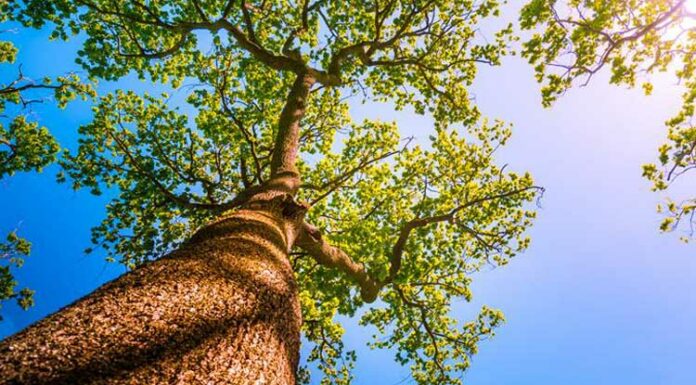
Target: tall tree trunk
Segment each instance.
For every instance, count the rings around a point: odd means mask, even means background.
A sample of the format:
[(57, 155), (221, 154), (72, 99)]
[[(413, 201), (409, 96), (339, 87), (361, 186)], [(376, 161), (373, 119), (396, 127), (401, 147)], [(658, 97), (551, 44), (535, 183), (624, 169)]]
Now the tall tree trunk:
[(101, 287), (91, 294), (4, 341), (0, 345), (0, 384), (233, 384), (237, 385), (294, 384), (299, 355), (301, 316), (293, 272), (287, 257), (289, 248), (296, 235), (295, 221), (282, 205), (239, 210), (203, 228), (183, 247), (168, 256), (139, 268)]

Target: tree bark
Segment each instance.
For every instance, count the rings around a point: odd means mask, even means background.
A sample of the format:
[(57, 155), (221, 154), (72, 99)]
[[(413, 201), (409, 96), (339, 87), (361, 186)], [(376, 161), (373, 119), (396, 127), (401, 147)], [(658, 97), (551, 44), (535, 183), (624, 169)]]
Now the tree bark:
[[(280, 115), (278, 125), (278, 131), (275, 138), (274, 149), (271, 161), (271, 176), (274, 177), (286, 174), (298, 175), (296, 164), (297, 155), (299, 151), (300, 123), (307, 109), (307, 101), (311, 87), (315, 84), (316, 80), (314, 77), (306, 73), (298, 74), (288, 95), (283, 109)], [(299, 187), (299, 183), (295, 183), (295, 186), (291, 189), (295, 190)]]
[(287, 256), (299, 228), (296, 213), (282, 204), (263, 204), (238, 210), (201, 229), (180, 249), (163, 258), (145, 265), (101, 287), (91, 294), (2, 342), (0, 346), (0, 384), (233, 384), (237, 385), (294, 384), (299, 355), (301, 315), (293, 272)]

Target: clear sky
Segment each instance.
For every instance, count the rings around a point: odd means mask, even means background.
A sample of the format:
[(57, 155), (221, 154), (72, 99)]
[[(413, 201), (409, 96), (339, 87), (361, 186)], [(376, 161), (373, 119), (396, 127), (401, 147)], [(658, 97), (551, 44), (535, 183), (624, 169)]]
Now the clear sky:
[[(465, 322), (483, 303), (504, 310), (507, 320), (494, 339), (484, 342), (465, 376), (466, 383), (481, 385), (505, 384), (686, 385), (696, 384), (696, 246), (680, 243), (676, 234), (660, 235), (657, 230), (660, 219), (654, 208), (662, 197), (649, 191), (649, 184), (642, 178), (640, 165), (653, 160), (666, 131), (662, 123), (678, 109), (680, 90), (668, 76), (660, 79), (652, 96), (606, 84), (606, 77), (597, 77), (589, 87), (572, 89), (551, 109), (543, 109), (531, 69), (520, 58), (508, 58), (502, 67), (483, 69), (474, 87), (477, 102), (487, 116), (501, 118), (515, 125), (513, 140), (499, 155), (500, 163), (509, 163), (513, 169), (531, 171), (538, 183), (547, 188), (536, 224), (531, 231), (532, 247), (508, 266), (475, 275), (473, 303), (460, 302), (454, 307)], [(86, 256), (81, 251), (89, 245), (89, 228), (101, 220), (108, 197), (98, 197), (54, 183), (57, 167), (50, 167), (41, 174), (18, 174), (0, 181), (0, 234), (19, 227), (19, 233), (34, 244), (33, 252), (17, 275), (19, 282), (36, 290), (36, 306), (26, 312), (9, 303), (1, 309), (6, 320), (0, 322), (0, 338), (16, 332), (86, 294), (124, 271), (123, 266), (106, 263), (98, 254)], [(26, 74), (61, 74), (74, 69), (75, 44), (46, 43), (46, 32), (22, 31), (12, 37), (21, 49), (19, 59)], [(408, 369), (396, 365), (390, 352), (370, 352), (362, 344), (372, 332), (348, 322), (347, 346), (359, 351), (355, 383), (389, 385), (407, 379)], [(62, 112), (48, 105), (35, 106), (36, 118), (51, 129), (65, 147), (75, 147), (77, 126), (90, 121), (89, 105), (77, 101)], [(354, 117), (370, 116), (399, 122), (403, 132), (425, 138), (431, 126), (427, 118), (392, 111), (384, 106), (355, 105)], [(693, 177), (677, 185), (674, 194), (696, 191)], [(124, 87), (148, 88), (129, 78)], [(0, 80), (11, 78), (15, 73), (1, 73)], [(106, 84), (101, 91), (113, 88)]]

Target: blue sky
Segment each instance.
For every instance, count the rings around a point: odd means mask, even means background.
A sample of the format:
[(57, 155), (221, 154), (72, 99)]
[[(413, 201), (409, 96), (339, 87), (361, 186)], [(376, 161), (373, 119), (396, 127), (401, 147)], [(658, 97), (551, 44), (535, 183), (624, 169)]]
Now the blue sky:
[[(668, 76), (659, 78), (654, 95), (646, 97), (640, 92), (607, 85), (606, 77), (597, 77), (590, 86), (571, 90), (550, 109), (543, 109), (531, 69), (519, 58), (508, 58), (500, 68), (483, 68), (473, 90), (478, 104), (487, 116), (501, 118), (515, 125), (513, 140), (499, 155), (500, 163), (509, 163), (514, 170), (530, 170), (538, 182), (547, 188), (536, 224), (531, 231), (532, 248), (504, 268), (477, 274), (474, 278), (474, 301), (458, 303), (454, 310), (464, 321), (484, 304), (504, 310), (508, 321), (493, 339), (483, 343), (464, 379), (471, 384), (575, 384), (690, 385), (696, 383), (693, 367), (696, 338), (696, 246), (680, 243), (675, 234), (662, 235), (656, 230), (660, 219), (654, 208), (662, 197), (649, 191), (649, 185), (641, 176), (640, 165), (653, 160), (666, 132), (662, 123), (678, 109), (680, 90)], [(89, 228), (101, 220), (107, 199), (54, 183), (57, 168), (51, 166), (41, 174), (20, 174), (0, 181), (0, 233), (19, 227), (19, 233), (33, 242), (34, 251), (16, 275), (21, 284), (36, 289), (36, 306), (25, 313), (10, 303), (3, 307), (4, 321), (0, 322), (0, 338), (13, 333), (86, 294), (125, 271), (120, 265), (107, 263), (97, 255), (83, 255), (82, 250), (89, 245)], [(25, 74), (60, 74), (72, 69), (76, 45), (60, 43), (46, 44), (46, 32), (23, 31), (11, 38), (20, 45), (20, 58)], [(363, 343), (372, 332), (348, 322), (347, 346), (358, 350), (357, 384), (395, 384), (406, 377), (409, 370), (394, 363), (390, 352), (368, 351)], [(68, 147), (75, 146), (77, 126), (90, 121), (89, 105), (78, 101), (62, 112), (48, 105), (35, 107), (36, 117)], [(425, 137), (431, 125), (429, 119), (404, 112), (393, 112), (384, 106), (355, 105), (352, 112), (357, 119), (366, 116), (398, 121), (404, 133)], [(675, 185), (674, 196), (696, 190), (693, 178)], [(129, 87), (148, 87), (131, 79), (124, 82)], [(12, 77), (14, 73), (2, 73), (0, 78)]]

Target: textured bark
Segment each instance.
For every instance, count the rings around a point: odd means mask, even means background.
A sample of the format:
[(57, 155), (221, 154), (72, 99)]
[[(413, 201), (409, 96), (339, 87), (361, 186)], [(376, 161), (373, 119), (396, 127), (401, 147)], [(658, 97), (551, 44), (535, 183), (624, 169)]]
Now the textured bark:
[[(299, 149), (300, 127), (300, 122), (306, 111), (307, 105), (307, 100), (311, 88), (317, 80), (308, 74), (304, 73), (298, 75), (291, 89), (279, 118), (277, 134), (275, 138), (274, 150), (271, 162), (271, 175), (275, 177), (285, 174), (292, 174), (297, 175), (296, 160)], [(299, 182), (294, 188), (299, 187)]]
[(91, 294), (4, 341), (0, 345), (0, 384), (294, 384), (299, 355), (301, 316), (292, 269), (287, 258), (289, 246), (294, 240), (297, 226), (291, 217), (296, 214), (281, 206), (239, 210), (202, 229), (182, 248), (168, 256), (139, 268), (103, 286)]

